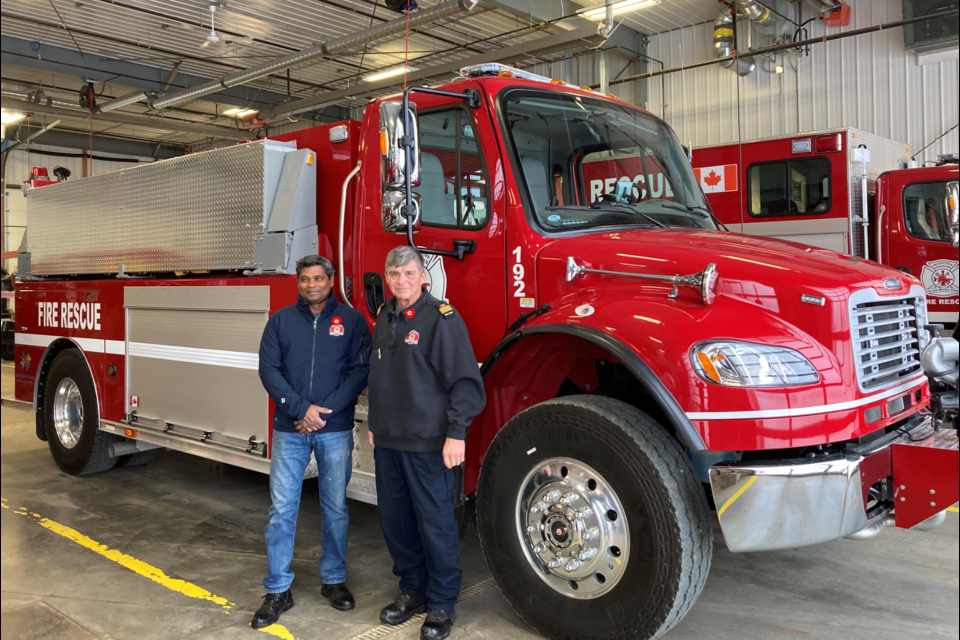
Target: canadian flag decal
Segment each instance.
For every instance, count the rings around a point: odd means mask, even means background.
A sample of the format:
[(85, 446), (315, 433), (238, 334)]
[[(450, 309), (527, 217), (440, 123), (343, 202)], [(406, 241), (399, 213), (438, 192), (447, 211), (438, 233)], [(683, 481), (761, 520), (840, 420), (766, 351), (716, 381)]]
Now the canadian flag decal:
[(724, 165), (720, 166), (697, 168), (693, 170), (705, 193), (709, 194), (711, 193), (734, 192), (738, 190), (738, 186), (737, 165)]

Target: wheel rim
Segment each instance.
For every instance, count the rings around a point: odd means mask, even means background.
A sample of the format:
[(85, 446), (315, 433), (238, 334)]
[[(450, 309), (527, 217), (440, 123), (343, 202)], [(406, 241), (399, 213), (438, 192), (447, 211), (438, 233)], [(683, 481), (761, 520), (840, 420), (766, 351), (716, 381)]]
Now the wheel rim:
[(79, 442), (82, 433), (83, 423), (83, 400), (78, 386), (71, 378), (64, 378), (58, 385), (54, 401), (53, 412), (54, 427), (60, 442), (67, 449), (74, 449)]
[(610, 484), (590, 466), (576, 460), (555, 458), (542, 462), (529, 473), (521, 485), (516, 504), (517, 533), (526, 558), (537, 575), (554, 590), (573, 599), (592, 599), (600, 597), (611, 591), (621, 579), (629, 562), (630, 550), (628, 521), (622, 503)]

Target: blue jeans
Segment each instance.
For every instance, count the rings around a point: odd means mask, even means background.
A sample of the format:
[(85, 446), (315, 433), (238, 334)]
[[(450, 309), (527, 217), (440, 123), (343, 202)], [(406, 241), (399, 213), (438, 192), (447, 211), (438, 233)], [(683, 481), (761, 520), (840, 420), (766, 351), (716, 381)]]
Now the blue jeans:
[(353, 431), (329, 433), (316, 432), (306, 436), (300, 434), (275, 431), (273, 435), (270, 488), (272, 502), (265, 534), (269, 576), (263, 581), (267, 593), (285, 593), (291, 586), (295, 577), (290, 567), (294, 554), (295, 536), (305, 470), (313, 453), (317, 459), (322, 521), (322, 551), (319, 563), (320, 574), (324, 584), (340, 584), (346, 581), (346, 562), (349, 516), (345, 494), (352, 472)]

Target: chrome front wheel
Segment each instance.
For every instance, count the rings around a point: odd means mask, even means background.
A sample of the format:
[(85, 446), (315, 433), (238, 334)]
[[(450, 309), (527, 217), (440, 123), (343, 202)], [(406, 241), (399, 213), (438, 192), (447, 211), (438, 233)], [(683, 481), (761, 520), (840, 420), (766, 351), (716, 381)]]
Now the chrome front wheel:
[(555, 591), (573, 599), (591, 599), (600, 597), (614, 589), (622, 577), (629, 561), (630, 539), (628, 522), (622, 502), (608, 481), (589, 465), (571, 458), (554, 458), (540, 463), (528, 473), (520, 488), (516, 503), (516, 523), (527, 559), (539, 577)]

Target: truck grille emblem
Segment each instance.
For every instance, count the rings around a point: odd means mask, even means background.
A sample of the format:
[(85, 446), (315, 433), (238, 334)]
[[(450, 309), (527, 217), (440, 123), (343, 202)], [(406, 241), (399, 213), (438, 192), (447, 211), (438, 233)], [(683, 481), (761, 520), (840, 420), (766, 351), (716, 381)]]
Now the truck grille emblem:
[(890, 291), (894, 291), (898, 290), (902, 288), (902, 284), (900, 280), (896, 278), (886, 278), (883, 283), (885, 290)]
[(801, 297), (801, 302), (814, 305), (821, 306), (825, 306), (825, 298), (803, 294)]

